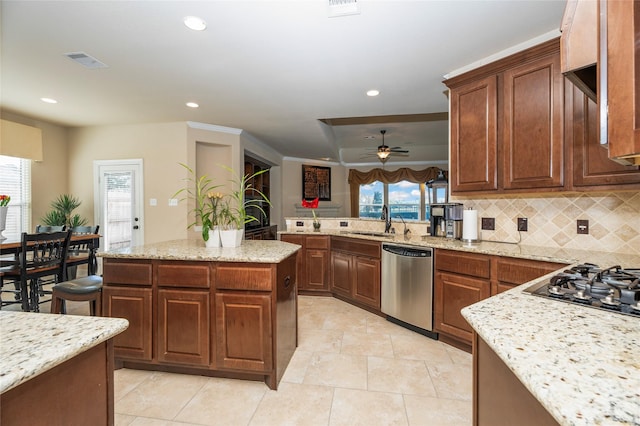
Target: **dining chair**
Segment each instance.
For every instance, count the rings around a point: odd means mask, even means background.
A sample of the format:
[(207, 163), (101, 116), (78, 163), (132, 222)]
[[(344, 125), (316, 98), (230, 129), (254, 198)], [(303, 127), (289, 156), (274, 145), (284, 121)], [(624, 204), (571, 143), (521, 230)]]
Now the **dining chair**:
[(38, 233), (42, 233), (47, 232), (45, 233), (58, 232), (65, 231), (66, 229), (66, 225), (58, 226), (40, 225), (36, 225), (36, 229), (35, 232)]
[(3, 268), (4, 279), (13, 279), (20, 288), (20, 295), (23, 311), (30, 311), (39, 312), (39, 304), (45, 302), (40, 300), (40, 296), (52, 292), (44, 290), (42, 278), (53, 277), (52, 282), (55, 283), (64, 281), (67, 252), (71, 235), (71, 230), (59, 232), (27, 234), (29, 233), (22, 233), (18, 264), (8, 268)]
[[(67, 271), (66, 279), (76, 279), (77, 265), (87, 264), (88, 268), (88, 275), (95, 274), (97, 270), (97, 260), (95, 256), (95, 240), (78, 242), (70, 241), (67, 257), (66, 269)], [(93, 234), (98, 234), (99, 230), (99, 225), (94, 226), (79, 226), (71, 228), (72, 235)]]

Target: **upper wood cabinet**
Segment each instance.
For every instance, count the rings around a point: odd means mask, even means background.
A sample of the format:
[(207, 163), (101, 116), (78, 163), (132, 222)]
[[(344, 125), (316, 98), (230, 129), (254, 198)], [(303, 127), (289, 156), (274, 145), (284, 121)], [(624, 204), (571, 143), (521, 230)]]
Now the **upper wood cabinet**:
[[(630, 163), (640, 165), (640, 48), (640, 1), (606, 1), (606, 11), (601, 11), (601, 16), (606, 15), (606, 43), (600, 45), (601, 49), (606, 48), (606, 66), (608, 114), (607, 123), (609, 157), (615, 159), (625, 159)], [(603, 26), (601, 21), (600, 29), (602, 32)]]
[(575, 85), (595, 102), (597, 101), (597, 73), (598, 51), (598, 2), (593, 0), (567, 0), (561, 26), (560, 50), (561, 54), (561, 72)]
[(563, 137), (563, 78), (560, 72), (559, 41), (556, 39), (445, 81), (446, 85), (450, 88), (451, 160), (450, 182), (452, 193), (479, 192), (501, 192), (560, 189), (564, 186), (563, 172), (564, 160)]

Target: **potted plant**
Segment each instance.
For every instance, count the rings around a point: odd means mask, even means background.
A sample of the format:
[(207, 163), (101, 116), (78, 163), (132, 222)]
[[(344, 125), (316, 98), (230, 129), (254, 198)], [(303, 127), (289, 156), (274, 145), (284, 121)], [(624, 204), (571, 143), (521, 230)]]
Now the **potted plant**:
[(188, 225), (189, 229), (199, 224), (202, 225), (202, 239), (208, 247), (219, 247), (220, 242), (217, 231), (218, 224), (220, 215), (219, 210), (219, 204), (223, 197), (220, 193), (213, 191), (221, 185), (214, 185), (212, 180), (206, 175), (197, 177), (195, 172), (190, 167), (182, 163), (178, 163), (189, 172), (189, 176), (183, 179), (186, 183), (185, 187), (177, 191), (173, 196), (173, 199), (180, 195), (185, 195), (180, 200), (190, 199), (194, 201), (196, 205), (188, 213), (194, 215), (194, 221)]
[[(266, 205), (271, 206), (269, 199), (263, 192), (254, 187), (252, 183), (256, 177), (268, 171), (267, 169), (260, 170), (252, 174), (248, 174), (238, 177), (232, 168), (225, 166), (220, 166), (235, 176), (232, 180), (232, 185), (237, 188), (229, 194), (223, 210), (224, 224), (221, 230), (221, 238), (223, 247), (235, 247), (241, 244), (244, 232), (244, 226), (249, 223), (260, 220), (247, 212), (249, 208), (257, 210), (265, 215), (264, 206)], [(252, 195), (249, 199), (245, 195)]]
[(6, 227), (6, 221), (8, 209), (8, 205), (11, 199), (10, 195), (0, 195), (0, 240), (7, 239), (2, 234)]
[(73, 211), (81, 205), (81, 202), (78, 198), (68, 194), (63, 194), (50, 203), (52, 210), (46, 213), (41, 219), (44, 225), (53, 226), (65, 226), (70, 229), (80, 226), (84, 226), (88, 223), (87, 219), (82, 217), (78, 214), (73, 214)]

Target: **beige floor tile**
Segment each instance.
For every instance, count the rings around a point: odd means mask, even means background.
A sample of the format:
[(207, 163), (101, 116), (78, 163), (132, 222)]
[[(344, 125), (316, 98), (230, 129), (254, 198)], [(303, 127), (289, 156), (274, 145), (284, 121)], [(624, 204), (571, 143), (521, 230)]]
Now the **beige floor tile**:
[(370, 333), (410, 336), (418, 334), (408, 329), (393, 323), (382, 317), (377, 316), (373, 316), (367, 319), (367, 332)]
[(328, 425), (330, 412), (333, 398), (334, 388), (322, 386), (287, 383), (281, 383), (277, 391), (267, 391), (249, 424), (253, 426), (261, 425), (268, 426), (275, 425), (282, 426), (286, 425), (323, 426)]
[(114, 418), (114, 426), (129, 426), (136, 418), (136, 416), (134, 416), (122, 414), (115, 413)]
[(153, 418), (137, 417), (129, 426), (198, 426), (191, 423), (186, 423), (167, 420), (157, 419)]
[(443, 398), (463, 400), (472, 400), (472, 371), (471, 366), (467, 367), (456, 364), (431, 364), (427, 362), (427, 366), (438, 396), (438, 397)]
[(451, 358), (445, 348), (445, 344), (431, 338), (415, 333), (409, 336), (403, 336), (391, 335), (392, 344), (395, 358), (423, 360), (432, 363), (452, 363)]
[(158, 372), (154, 372), (149, 378), (141, 383), (121, 398), (115, 406), (117, 413), (168, 420), (173, 419), (187, 403), (204, 385), (208, 381), (207, 377)]
[(411, 395), (404, 395), (406, 411), (410, 426), (470, 426), (472, 423), (472, 405), (467, 401), (435, 398)]
[(472, 366), (472, 354), (461, 350), (452, 346), (446, 345), (445, 344), (445, 348), (450, 356), (452, 360), (455, 364), (459, 364), (468, 366)]
[(358, 389), (366, 389), (367, 385), (367, 361), (366, 357), (346, 354), (320, 353), (314, 353), (310, 364), (307, 369), (303, 383), (310, 384)]
[(287, 367), (281, 380), (284, 382), (295, 383), (302, 383), (308, 367), (312, 361), (313, 352), (305, 351), (298, 348), (295, 352)]
[(335, 390), (329, 425), (332, 426), (339, 426), (343, 425), (347, 426), (371, 426), (382, 425), (386, 426), (397, 425), (408, 425), (402, 395), (398, 394), (378, 392), (370, 392), (358, 390), (336, 388)]
[(393, 358), (393, 348), (391, 344), (391, 337), (387, 334), (377, 334), (357, 332), (345, 331), (342, 341), (341, 353), (357, 355), (374, 356)]
[(436, 397), (436, 393), (435, 389), (424, 361), (373, 357), (368, 357), (368, 390), (386, 392), (406, 394), (411, 394)]
[(344, 312), (336, 312), (326, 317), (322, 327), (324, 329), (359, 332), (366, 333), (366, 318), (360, 314), (352, 312), (342, 311)]
[(114, 371), (114, 400), (117, 401), (123, 397), (142, 382), (150, 378), (154, 374), (152, 371), (128, 369), (123, 368)]
[(310, 352), (318, 352), (339, 353), (341, 349), (343, 337), (344, 333), (340, 330), (334, 330), (315, 329), (311, 330), (307, 330), (299, 334), (298, 349)]
[(258, 405), (269, 388), (261, 382), (214, 378), (210, 378), (200, 391), (187, 403), (174, 420), (205, 425), (244, 425), (248, 424)]

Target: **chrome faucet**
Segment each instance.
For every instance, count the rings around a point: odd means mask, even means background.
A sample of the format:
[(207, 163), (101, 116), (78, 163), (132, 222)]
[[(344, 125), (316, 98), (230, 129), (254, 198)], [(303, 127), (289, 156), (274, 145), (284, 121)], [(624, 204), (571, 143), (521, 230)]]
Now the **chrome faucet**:
[(410, 229), (408, 229), (405, 221), (402, 216), (397, 216), (402, 222), (404, 226), (404, 230), (403, 232), (404, 236), (406, 236), (411, 232)]
[(389, 213), (387, 205), (383, 205), (382, 209), (381, 220), (385, 220), (385, 228), (384, 232), (389, 234), (391, 227), (391, 217)]

